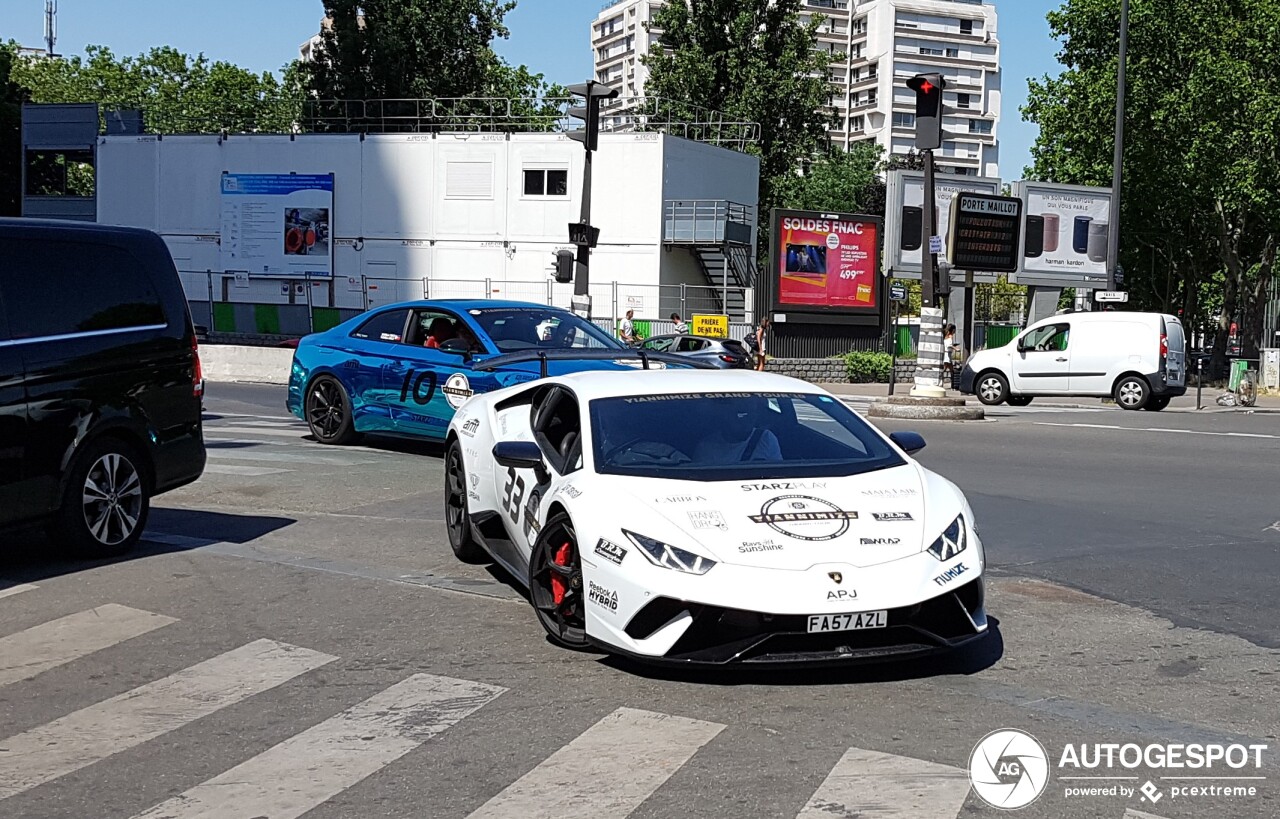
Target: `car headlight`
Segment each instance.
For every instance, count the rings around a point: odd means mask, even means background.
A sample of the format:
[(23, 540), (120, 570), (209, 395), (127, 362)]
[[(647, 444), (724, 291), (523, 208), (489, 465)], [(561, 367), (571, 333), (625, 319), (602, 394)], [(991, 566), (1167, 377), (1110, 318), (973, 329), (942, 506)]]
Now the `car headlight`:
[(717, 563), (709, 559), (662, 542), (627, 530), (622, 532), (637, 546), (641, 554), (654, 565), (687, 573), (701, 575), (705, 574)]
[(946, 562), (965, 550), (967, 546), (967, 536), (964, 516), (960, 515), (952, 522), (927, 550), (931, 554), (939, 561)]

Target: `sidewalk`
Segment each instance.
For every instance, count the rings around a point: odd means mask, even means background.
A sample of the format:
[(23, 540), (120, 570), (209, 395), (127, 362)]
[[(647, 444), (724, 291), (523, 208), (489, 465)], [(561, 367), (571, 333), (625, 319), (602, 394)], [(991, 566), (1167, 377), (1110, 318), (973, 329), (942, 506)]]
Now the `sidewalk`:
[[(1201, 399), (1202, 407), (1201, 412), (1257, 412), (1280, 413), (1280, 396), (1258, 396), (1255, 407), (1223, 407), (1216, 403), (1216, 398), (1224, 392), (1220, 388), (1204, 387)], [(887, 397), (889, 384), (880, 383), (855, 384), (841, 383), (820, 383), (821, 387), (836, 395), (856, 396), (877, 399)], [(1036, 397), (1031, 406), (1058, 407), (1074, 409), (1083, 408), (1097, 408), (1101, 406), (1116, 406), (1109, 400), (1086, 397), (1064, 397), (1058, 398)], [(1172, 399), (1167, 411), (1171, 410), (1196, 412), (1196, 390), (1190, 387), (1186, 394)], [(909, 382), (895, 384), (894, 396), (909, 395), (913, 385)], [(977, 403), (976, 397), (962, 394), (953, 390), (946, 390), (946, 396), (966, 399)]]

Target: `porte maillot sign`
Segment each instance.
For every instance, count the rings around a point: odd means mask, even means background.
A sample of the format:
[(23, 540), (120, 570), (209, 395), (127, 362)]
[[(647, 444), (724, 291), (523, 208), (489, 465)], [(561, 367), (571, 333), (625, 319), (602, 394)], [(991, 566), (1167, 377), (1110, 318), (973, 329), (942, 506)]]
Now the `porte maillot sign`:
[(961, 270), (977, 270), (1008, 273), (1016, 272), (1019, 268), (1021, 248), (1022, 202), (1018, 198), (966, 193), (955, 193), (952, 203), (948, 245), (951, 255), (950, 261), (954, 268)]

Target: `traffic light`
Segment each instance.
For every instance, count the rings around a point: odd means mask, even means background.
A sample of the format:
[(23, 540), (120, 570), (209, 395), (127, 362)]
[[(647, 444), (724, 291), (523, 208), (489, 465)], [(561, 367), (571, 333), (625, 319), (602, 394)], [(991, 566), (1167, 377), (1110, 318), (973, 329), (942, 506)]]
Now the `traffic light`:
[(570, 117), (583, 120), (585, 126), (568, 133), (569, 138), (582, 143), (587, 151), (595, 151), (598, 147), (600, 105), (602, 100), (618, 98), (619, 94), (618, 90), (596, 81), (589, 81), (585, 83), (570, 85), (567, 90), (576, 97), (583, 97), (586, 105), (570, 107), (567, 112)]
[(938, 73), (917, 74), (906, 82), (908, 87), (916, 93), (916, 105), (915, 122), (916, 132), (915, 147), (921, 150), (933, 150), (942, 146), (942, 118), (944, 110), (942, 96), (946, 86), (945, 79)]
[(575, 252), (565, 249), (561, 249), (554, 252), (555, 263), (555, 269), (554, 278), (559, 283), (566, 284), (572, 282), (575, 262)]

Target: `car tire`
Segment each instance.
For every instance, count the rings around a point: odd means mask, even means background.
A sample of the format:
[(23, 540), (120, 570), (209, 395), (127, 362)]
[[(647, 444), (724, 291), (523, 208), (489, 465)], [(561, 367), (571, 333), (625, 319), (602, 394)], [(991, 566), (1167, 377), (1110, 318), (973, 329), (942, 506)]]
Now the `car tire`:
[(1123, 409), (1133, 411), (1144, 409), (1150, 398), (1150, 391), (1147, 382), (1140, 377), (1131, 375), (1123, 378), (1116, 384), (1113, 395), (1114, 402)]
[(581, 563), (576, 535), (572, 522), (567, 513), (559, 512), (550, 517), (539, 533), (531, 552), (529, 583), (530, 598), (538, 619), (552, 642), (563, 647), (579, 650), (587, 648), (585, 625), (585, 597)]
[(1033, 399), (1033, 396), (1020, 395), (1009, 395), (1006, 400), (1009, 405), (1015, 407), (1024, 407), (1030, 405)]
[(352, 413), (352, 403), (344, 387), (335, 377), (323, 375), (313, 380), (308, 386), (304, 401), (304, 414), (313, 437), (320, 443), (330, 445), (345, 445), (355, 442), (360, 437), (354, 428)]
[(975, 381), (975, 393), (982, 404), (991, 406), (998, 405), (1006, 400), (1009, 395), (1009, 387), (1008, 382), (1004, 376), (997, 371), (988, 371), (980, 374)]
[(486, 563), (486, 553), (473, 536), (466, 484), (467, 480), (460, 442), (454, 438), (447, 448), (445, 459), (445, 521), (450, 544), (455, 556), (464, 563)]
[(102, 437), (86, 443), (75, 457), (67, 479), (61, 506), (49, 529), (56, 543), (76, 556), (93, 559), (109, 558), (125, 554), (137, 544), (147, 524), (152, 493), (150, 465), (134, 446), (119, 438)]
[(1170, 396), (1151, 396), (1148, 400), (1143, 409), (1149, 411), (1158, 412), (1166, 408), (1169, 404), (1171, 400)]

